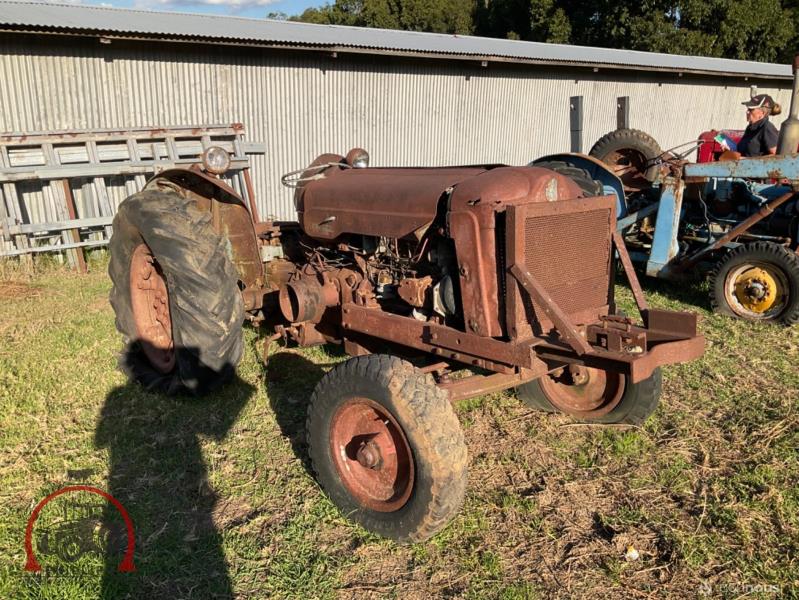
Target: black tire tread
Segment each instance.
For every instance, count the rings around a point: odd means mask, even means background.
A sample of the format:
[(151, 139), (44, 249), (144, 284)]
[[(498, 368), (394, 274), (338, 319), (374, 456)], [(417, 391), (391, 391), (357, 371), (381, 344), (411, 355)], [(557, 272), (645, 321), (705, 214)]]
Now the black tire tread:
[[(372, 380), (391, 392), (399, 414), (394, 416), (402, 423), (407, 438), (412, 445), (416, 460), (425, 459), (432, 468), (432, 488), (429, 503), (422, 509), (423, 517), (414, 522), (404, 521), (394, 532), (378, 531), (400, 542), (422, 541), (430, 537), (445, 526), (458, 511), (464, 499), (467, 480), (467, 450), (462, 430), (446, 393), (437, 387), (431, 375), (423, 373), (406, 361), (388, 355), (372, 354), (350, 359), (329, 371), (317, 385), (310, 400), (306, 422), (306, 432), (311, 433), (324, 423), (331, 403), (350, 382), (361, 380)], [(336, 494), (336, 481), (328, 481), (327, 442), (309, 437), (308, 444), (312, 467), (322, 487), (347, 515), (371, 530), (375, 529), (368, 510), (342, 506), (337, 500), (345, 491)], [(415, 491), (409, 502), (415, 501)]]
[(602, 184), (594, 180), (586, 170), (575, 166), (564, 161), (544, 161), (536, 163), (532, 163), (532, 166), (549, 169), (570, 178), (579, 186), (586, 196), (596, 196), (602, 194)]
[[(601, 137), (591, 148), (589, 155), (604, 161), (605, 157), (611, 152), (626, 148), (632, 148), (638, 150), (649, 160), (656, 158), (662, 154), (662, 149), (656, 140), (650, 135), (640, 130), (628, 128), (629, 129), (618, 129), (610, 132)], [(644, 176), (651, 181), (656, 176), (657, 170), (654, 165), (648, 169)]]
[[(109, 299), (116, 316), (116, 327), (123, 335), (126, 347), (120, 361), (120, 367), (129, 377), (150, 389), (172, 394), (179, 393), (203, 394), (213, 390), (232, 377), (243, 353), (242, 325), (244, 317), (243, 302), (237, 286), (238, 274), (228, 255), (225, 240), (213, 230), (210, 212), (198, 210), (194, 202), (175, 193), (152, 189), (145, 189), (122, 202), (114, 219), (108, 272), (113, 284)], [(132, 249), (143, 240), (149, 245), (163, 270), (169, 292), (174, 341), (177, 352), (176, 369), (165, 375), (155, 371), (137, 348), (136, 329), (130, 304), (129, 273)]]
[(762, 262), (771, 262), (783, 270), (787, 276), (790, 288), (790, 301), (784, 310), (774, 318), (763, 320), (777, 322), (789, 327), (799, 322), (799, 255), (775, 243), (761, 241), (739, 246), (726, 254), (721, 260), (716, 263), (708, 275), (710, 282), (710, 301), (713, 311), (723, 315), (742, 318), (728, 306), (724, 296), (724, 282), (729, 271), (736, 266), (749, 260), (756, 260)]
[(636, 384), (629, 384), (622, 401), (608, 414), (594, 420), (594, 422), (606, 424), (618, 424), (641, 425), (656, 410), (659, 403), (662, 391), (662, 372), (660, 368), (656, 368), (650, 377)]
[(546, 398), (541, 390), (539, 380), (537, 379), (523, 384), (515, 388), (517, 397), (528, 407), (534, 410), (549, 413), (557, 413), (558, 411)]

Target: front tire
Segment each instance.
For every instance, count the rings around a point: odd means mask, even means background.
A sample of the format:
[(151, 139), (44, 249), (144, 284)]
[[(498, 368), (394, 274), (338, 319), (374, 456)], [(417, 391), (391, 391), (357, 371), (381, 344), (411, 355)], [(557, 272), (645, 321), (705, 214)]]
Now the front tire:
[(782, 246), (767, 242), (756, 242), (735, 248), (718, 263), (711, 274), (711, 303), (714, 310), (719, 313), (748, 320), (775, 322), (788, 326), (799, 322), (799, 256)]
[(114, 219), (110, 250), (109, 275), (113, 284), (110, 301), (116, 315), (116, 325), (127, 345), (119, 365), (129, 378), (151, 389), (171, 394), (180, 393), (204, 394), (214, 389), (232, 377), (243, 353), (242, 328), (244, 313), (236, 269), (228, 257), (225, 242), (212, 228), (210, 213), (198, 210), (195, 203), (172, 192), (145, 189), (122, 202)]
[(318, 384), (310, 401), (306, 426), (311, 463), (320, 485), (344, 515), (376, 534), (401, 542), (425, 540), (444, 527), (457, 512), (463, 500), (467, 479), (467, 451), (462, 431), (446, 393), (438, 388), (429, 374), (424, 374), (406, 361), (388, 355), (368, 355), (350, 359), (331, 370)]
[(530, 408), (547, 412), (562, 412), (582, 421), (606, 424), (623, 424), (640, 425), (656, 410), (661, 393), (662, 377), (660, 368), (655, 369), (650, 377), (633, 385), (624, 375), (592, 368), (583, 367), (574, 375), (566, 369), (557, 375), (547, 375), (518, 387), (517, 396)]

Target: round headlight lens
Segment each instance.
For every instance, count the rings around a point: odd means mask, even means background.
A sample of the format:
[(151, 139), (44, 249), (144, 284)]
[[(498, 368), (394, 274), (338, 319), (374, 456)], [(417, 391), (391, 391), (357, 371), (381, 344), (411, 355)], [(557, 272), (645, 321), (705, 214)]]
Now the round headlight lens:
[(354, 168), (366, 168), (369, 164), (369, 156), (366, 150), (359, 148), (354, 148), (349, 151), (345, 159), (345, 162)]
[(218, 146), (211, 146), (205, 150), (202, 156), (202, 162), (206, 171), (217, 175), (225, 173), (230, 168), (230, 155), (226, 150)]

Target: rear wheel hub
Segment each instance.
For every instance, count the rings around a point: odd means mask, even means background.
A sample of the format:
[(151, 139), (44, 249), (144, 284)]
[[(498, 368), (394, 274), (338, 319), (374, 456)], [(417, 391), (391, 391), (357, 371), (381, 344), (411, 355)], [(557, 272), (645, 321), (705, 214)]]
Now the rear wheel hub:
[(131, 305), (139, 342), (145, 355), (156, 370), (162, 373), (169, 373), (175, 367), (175, 358), (168, 288), (161, 267), (148, 246), (142, 242), (135, 249), (131, 258), (130, 273), (130, 283)]
[(610, 153), (603, 161), (610, 165), (616, 175), (621, 180), (627, 191), (639, 191), (651, 188), (651, 183), (646, 177), (646, 173), (649, 167), (648, 161), (646, 157), (641, 151), (631, 149), (621, 149)]

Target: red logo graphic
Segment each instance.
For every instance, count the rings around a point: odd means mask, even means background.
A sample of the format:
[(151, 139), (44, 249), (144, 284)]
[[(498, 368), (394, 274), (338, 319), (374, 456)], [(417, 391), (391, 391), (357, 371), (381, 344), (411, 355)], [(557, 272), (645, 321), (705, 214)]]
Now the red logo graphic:
[(135, 568), (133, 560), (134, 556), (135, 538), (133, 524), (126, 509), (118, 500), (106, 492), (95, 487), (83, 485), (75, 485), (62, 488), (48, 495), (37, 504), (28, 520), (25, 535), (25, 549), (27, 558), (25, 570), (31, 572), (41, 572), (41, 566), (34, 555), (32, 539), (33, 529), (41, 511), (50, 501), (61, 495), (72, 492), (87, 492), (99, 495), (111, 503), (117, 509), (125, 524), (126, 528), (127, 546), (122, 560), (117, 567), (118, 572), (134, 572)]

